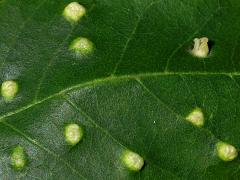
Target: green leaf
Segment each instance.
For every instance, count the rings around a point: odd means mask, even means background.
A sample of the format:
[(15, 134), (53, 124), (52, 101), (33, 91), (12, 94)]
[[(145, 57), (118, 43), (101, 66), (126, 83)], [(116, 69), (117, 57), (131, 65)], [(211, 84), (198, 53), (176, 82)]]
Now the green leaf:
[[(67, 0), (0, 0), (0, 74), (1, 84), (7, 81), (12, 85), (2, 87), (0, 101), (0, 179), (162, 179), (240, 179), (240, 157), (235, 158), (240, 147), (240, 110), (240, 65), (239, 61), (240, 43), (240, 0), (234, 0), (81, 0), (77, 9), (82, 12), (64, 11), (71, 1)], [(190, 53), (194, 38), (208, 37), (209, 41), (210, 53), (207, 58), (197, 58)], [(66, 130), (69, 124), (74, 124), (74, 128)], [(224, 146), (216, 148), (220, 141)], [(231, 147), (233, 154), (227, 151)]]

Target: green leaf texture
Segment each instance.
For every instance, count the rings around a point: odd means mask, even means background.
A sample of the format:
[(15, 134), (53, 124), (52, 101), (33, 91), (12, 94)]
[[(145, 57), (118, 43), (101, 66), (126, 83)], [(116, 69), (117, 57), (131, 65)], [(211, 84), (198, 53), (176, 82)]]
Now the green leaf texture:
[[(63, 10), (72, 1), (66, 0), (0, 0), (0, 77), (1, 83), (8, 80), (13, 80), (18, 83), (19, 89), (15, 97), (7, 102), (1, 94), (0, 101), (0, 179), (98, 179), (102, 180), (131, 179), (164, 180), (187, 179), (191, 180), (240, 179), (240, 158), (225, 163), (218, 157), (215, 146), (217, 142), (224, 141), (240, 149), (240, 44), (240, 0), (234, 0), (82, 0), (77, 2), (86, 8), (86, 14), (76, 23), (71, 23), (63, 17)], [(145, 164), (141, 171), (133, 172), (126, 168), (120, 159), (124, 150), (131, 150), (143, 157)], [(193, 57), (189, 52), (195, 37), (209, 37), (211, 48), (209, 56), (204, 59)], [(73, 147), (67, 143), (64, 136), (64, 127), (70, 123), (80, 124), (84, 132), (82, 140)], [(93, 43), (94, 48), (90, 55), (80, 57), (70, 50), (71, 43), (78, 37), (85, 37)], [(185, 119), (195, 108), (200, 108), (204, 114), (205, 122), (203, 127), (198, 128)], [(12, 166), (11, 160), (12, 150), (17, 147), (22, 147), (21, 152), (26, 159), (26, 163), (23, 168), (17, 169)]]

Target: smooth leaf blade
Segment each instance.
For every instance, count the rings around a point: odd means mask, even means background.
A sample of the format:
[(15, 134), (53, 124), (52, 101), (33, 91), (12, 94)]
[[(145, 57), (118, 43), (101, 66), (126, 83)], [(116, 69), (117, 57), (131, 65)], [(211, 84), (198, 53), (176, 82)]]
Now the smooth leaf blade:
[[(0, 1), (0, 57), (1, 81), (14, 80), (19, 84), (19, 91), (12, 101), (7, 101), (1, 96), (0, 103), (0, 150), (0, 177), (10, 179), (20, 178), (25, 179), (176, 179), (239, 179), (239, 158), (227, 163), (220, 160), (217, 155), (215, 146), (218, 141), (228, 142), (239, 149), (240, 145), (239, 138), (239, 83), (239, 35), (240, 25), (238, 21), (240, 4), (237, 0), (215, 0), (208, 2), (201, 0), (188, 1), (146, 0), (136, 1), (116, 0), (112, 1), (84, 0), (79, 3), (85, 7), (88, 13), (77, 23), (69, 23), (62, 15), (63, 9), (72, 1)], [(132, 150), (145, 159), (145, 166), (140, 172), (134, 173), (126, 168), (120, 158), (125, 150)], [(211, 50), (208, 59), (199, 59), (189, 53), (194, 38), (205, 36), (210, 39)], [(70, 123), (78, 123), (83, 129), (83, 139), (74, 146), (68, 144), (64, 136), (64, 127)], [(76, 55), (69, 47), (78, 37), (84, 37), (94, 43), (94, 50), (87, 56)], [(27, 163), (23, 169), (17, 170), (11, 166), (11, 152), (19, 144), (27, 154)], [(186, 117), (196, 108), (200, 108), (204, 116), (204, 126), (200, 128), (187, 121)]]

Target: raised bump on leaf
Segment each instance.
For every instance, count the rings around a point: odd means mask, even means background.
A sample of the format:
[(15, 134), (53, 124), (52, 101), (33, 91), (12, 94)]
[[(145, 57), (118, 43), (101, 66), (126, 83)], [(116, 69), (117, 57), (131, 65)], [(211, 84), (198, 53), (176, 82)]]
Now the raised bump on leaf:
[(75, 145), (82, 139), (83, 135), (83, 131), (81, 127), (77, 124), (69, 124), (65, 127), (65, 131), (64, 133), (66, 141), (71, 145)]
[(1, 93), (5, 100), (12, 100), (15, 96), (18, 91), (18, 85), (15, 81), (9, 80), (4, 82), (3, 82), (1, 86)]
[(76, 53), (78, 55), (82, 56), (86, 56), (92, 53), (93, 51), (93, 43), (88, 39), (84, 37), (78, 37), (80, 38), (76, 38), (71, 44), (69, 49)]
[(144, 159), (138, 154), (129, 150), (125, 150), (123, 153), (122, 160), (124, 164), (129, 170), (136, 171), (140, 171), (144, 165)]
[(217, 148), (218, 157), (224, 161), (231, 161), (237, 157), (238, 155), (237, 149), (233, 146), (227, 143), (223, 142), (218, 142), (216, 146)]
[(63, 12), (63, 17), (64, 15), (65, 19), (72, 23), (76, 23), (78, 21), (86, 14), (86, 10), (84, 6), (81, 5), (77, 2), (72, 2), (66, 6)]
[(204, 124), (204, 115), (201, 109), (199, 108), (197, 108), (193, 110), (186, 118), (186, 120), (190, 122), (194, 125), (198, 127), (202, 127)]
[(26, 154), (23, 147), (19, 146), (18, 146), (14, 148), (12, 153), (11, 156), (11, 163), (13, 167), (19, 170), (25, 167), (26, 163), (27, 163), (27, 159)]
[(195, 38), (194, 41), (194, 46), (192, 50), (191, 51), (191, 52), (194, 56), (202, 58), (206, 58), (207, 57), (209, 53), (208, 38), (204, 37), (202, 38)]

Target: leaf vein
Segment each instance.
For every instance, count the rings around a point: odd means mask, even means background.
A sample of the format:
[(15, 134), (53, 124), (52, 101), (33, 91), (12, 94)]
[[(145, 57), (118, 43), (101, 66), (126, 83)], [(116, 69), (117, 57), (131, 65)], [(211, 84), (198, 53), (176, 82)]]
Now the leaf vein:
[[(54, 61), (58, 56), (59, 51), (61, 50), (62, 46), (71, 36), (73, 32), (73, 31), (79, 26), (76, 25), (72, 26), (71, 30), (67, 36), (63, 39), (62, 43), (60, 43), (60, 45), (55, 51), (54, 53), (53, 51), (53, 54), (52, 59), (51, 57), (47, 65), (47, 66), (42, 73), (42, 75), (41, 76), (38, 84), (37, 87), (34, 98), (34, 100), (32, 101), (36, 102), (38, 98), (39, 92), (40, 94), (41, 87), (43, 83), (45, 78), (46, 78), (48, 72)], [(94, 4), (90, 7), (89, 12), (91, 12), (95, 6), (95, 1)]]
[[(109, 131), (104, 128), (96, 123), (93, 119), (92, 117), (91, 117), (84, 111), (68, 98), (65, 96), (62, 97), (73, 107), (73, 108), (84, 116), (88, 121), (89, 122), (95, 126), (95, 128), (99, 129), (102, 133), (106, 135), (106, 137), (109, 137), (110, 138), (119, 145), (125, 149), (128, 149), (128, 147), (126, 146), (112, 135)], [(150, 163), (159, 169), (163, 170), (168, 172), (176, 177), (180, 178), (177, 175), (171, 171), (160, 167), (155, 164), (148, 159), (149, 164)]]
[(136, 32), (141, 21), (148, 9), (149, 9), (154, 5), (162, 1), (158, 0), (155, 0), (157, 1), (153, 1), (145, 8), (143, 13), (139, 16), (137, 21), (132, 31), (127, 39), (122, 51), (122, 52), (119, 59), (116, 64), (114, 68), (112, 74), (111, 72), (111, 76), (114, 76), (117, 71), (118, 68), (124, 58), (124, 57), (129, 46), (129, 44), (133, 38), (136, 33)]
[(47, 148), (35, 140), (30, 137), (20, 130), (11, 124), (10, 124), (5, 121), (1, 121), (2, 124), (11, 129), (20, 135), (27, 140), (32, 144), (37, 147), (43, 150), (57, 159), (62, 162), (70, 169), (81, 177), (85, 179), (88, 179), (85, 177), (71, 165), (65, 160), (60, 157), (61, 156), (52, 151)]

